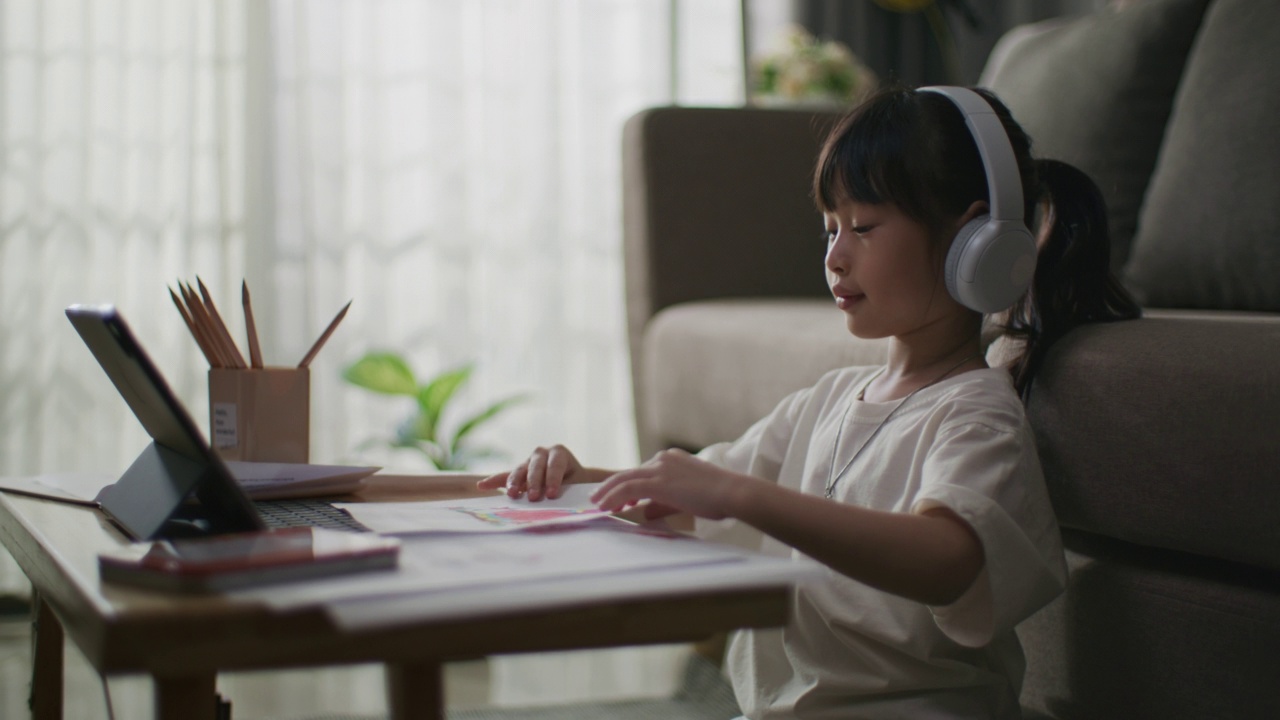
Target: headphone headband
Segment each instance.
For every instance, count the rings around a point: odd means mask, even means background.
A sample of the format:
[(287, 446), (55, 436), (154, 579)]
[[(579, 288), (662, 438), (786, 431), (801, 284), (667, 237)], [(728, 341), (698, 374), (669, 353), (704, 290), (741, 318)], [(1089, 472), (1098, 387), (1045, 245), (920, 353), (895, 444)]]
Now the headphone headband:
[(971, 134), (977, 144), (987, 177), (990, 202), (990, 215), (994, 220), (1024, 222), (1024, 211), (1021, 176), (1012, 147), (1002, 123), (992, 107), (981, 95), (967, 88), (951, 86), (930, 86), (918, 88), (919, 92), (930, 92), (946, 96), (961, 110)]
[(960, 304), (982, 313), (998, 312), (1010, 306), (1025, 292), (1034, 274), (1037, 252), (1036, 243), (1025, 225), (1021, 175), (1007, 132), (993, 108), (981, 95), (969, 89), (950, 86), (930, 86), (919, 90), (943, 95), (959, 108), (978, 149), (987, 177), (990, 212), (972, 219), (961, 228), (951, 243), (944, 270), (945, 282), (950, 293)]

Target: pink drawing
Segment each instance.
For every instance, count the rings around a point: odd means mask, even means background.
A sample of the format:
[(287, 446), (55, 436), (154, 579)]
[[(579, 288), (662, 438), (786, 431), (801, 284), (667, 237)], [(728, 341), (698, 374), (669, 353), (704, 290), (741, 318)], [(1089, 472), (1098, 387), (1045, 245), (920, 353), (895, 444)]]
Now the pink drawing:
[(455, 511), (470, 515), (480, 521), (503, 527), (525, 525), (585, 515), (599, 515), (602, 511), (595, 509), (518, 508), (510, 507), (483, 509), (463, 507), (450, 507)]

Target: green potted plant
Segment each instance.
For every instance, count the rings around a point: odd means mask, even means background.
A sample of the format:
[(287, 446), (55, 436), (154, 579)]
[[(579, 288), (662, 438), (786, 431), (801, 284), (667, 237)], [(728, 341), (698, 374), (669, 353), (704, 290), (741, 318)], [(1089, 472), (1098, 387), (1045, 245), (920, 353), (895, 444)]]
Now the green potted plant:
[(473, 431), (511, 406), (525, 400), (523, 395), (511, 396), (493, 403), (453, 425), (443, 424), (445, 412), (457, 392), (469, 379), (474, 368), (471, 364), (443, 372), (425, 382), (420, 382), (404, 358), (394, 352), (377, 351), (367, 353), (342, 371), (342, 378), (350, 384), (383, 395), (413, 398), (415, 411), (396, 426), (393, 436), (382, 440), (392, 449), (409, 449), (418, 452), (436, 469), (444, 471), (467, 470), (475, 460), (501, 455), (496, 449), (472, 446), (470, 439)]

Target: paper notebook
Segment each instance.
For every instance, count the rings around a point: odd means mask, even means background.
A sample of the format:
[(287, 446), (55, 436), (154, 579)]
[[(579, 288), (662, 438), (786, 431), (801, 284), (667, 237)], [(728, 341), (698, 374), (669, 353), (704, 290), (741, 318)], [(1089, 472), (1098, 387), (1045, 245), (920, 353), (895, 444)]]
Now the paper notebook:
[(611, 513), (598, 508), (588, 499), (600, 484), (568, 484), (560, 497), (532, 502), (523, 497), (511, 498), (502, 493), (487, 497), (437, 501), (374, 503), (335, 503), (335, 507), (345, 510), (366, 527), (383, 534), (468, 533), (488, 533), (518, 531), (550, 526), (585, 522), (612, 517)]

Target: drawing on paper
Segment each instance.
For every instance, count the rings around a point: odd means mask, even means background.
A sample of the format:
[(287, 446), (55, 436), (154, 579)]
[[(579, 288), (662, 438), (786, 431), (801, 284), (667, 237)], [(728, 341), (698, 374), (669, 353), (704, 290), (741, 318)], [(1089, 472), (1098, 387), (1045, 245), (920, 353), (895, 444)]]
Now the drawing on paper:
[(455, 506), (448, 509), (467, 515), (484, 522), (499, 527), (514, 527), (578, 516), (602, 514), (600, 510), (592, 508), (569, 509), (565, 508), (516, 508), (512, 507), (486, 508)]

